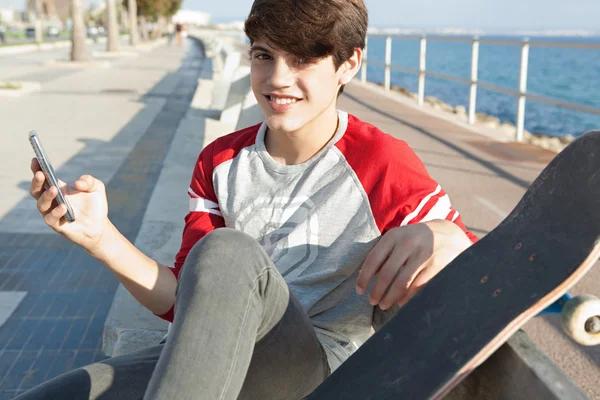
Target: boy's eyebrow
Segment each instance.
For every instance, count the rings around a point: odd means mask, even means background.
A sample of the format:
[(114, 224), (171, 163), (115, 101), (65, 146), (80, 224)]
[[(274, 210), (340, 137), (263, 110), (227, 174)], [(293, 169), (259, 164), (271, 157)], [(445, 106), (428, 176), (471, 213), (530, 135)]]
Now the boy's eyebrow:
[(261, 51), (269, 53), (271, 52), (270, 50), (262, 46), (258, 45), (253, 45), (250, 49), (250, 53), (251, 53), (255, 51)]

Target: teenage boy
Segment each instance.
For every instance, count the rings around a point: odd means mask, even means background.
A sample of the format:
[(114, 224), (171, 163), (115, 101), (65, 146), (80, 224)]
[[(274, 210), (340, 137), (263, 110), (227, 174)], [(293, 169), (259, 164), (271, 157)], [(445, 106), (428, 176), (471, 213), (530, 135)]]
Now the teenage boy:
[(67, 373), (22, 395), (19, 399), (89, 398), (122, 399), (300, 399), (316, 387), (369, 337), (371, 325), (377, 328), (450, 261), (477, 239), (463, 226), (459, 213), (452, 208), (447, 194), (436, 183), (407, 144), (336, 108), (337, 98), (361, 66), (368, 18), (364, 0), (255, 0), (244, 27), (251, 44), (251, 86), (265, 117), (265, 122), (215, 140), (202, 151), (194, 168), (189, 189), (190, 204), (181, 245), (173, 269), (155, 262), (140, 252), (116, 230), (108, 219), (104, 183), (86, 174), (65, 190), (77, 214), (75, 223), (64, 223), (64, 206), (52, 207), (57, 188), (43, 189), (44, 177), (34, 159), (31, 192), (46, 223), (105, 264), (140, 303), (159, 316), (174, 323), (165, 343)]

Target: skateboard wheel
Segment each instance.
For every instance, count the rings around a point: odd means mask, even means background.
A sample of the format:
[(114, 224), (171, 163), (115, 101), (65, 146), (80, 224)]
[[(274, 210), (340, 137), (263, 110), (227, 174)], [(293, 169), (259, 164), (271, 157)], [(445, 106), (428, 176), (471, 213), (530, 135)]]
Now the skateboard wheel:
[(582, 345), (588, 346), (592, 346), (600, 344), (600, 299), (591, 295), (581, 295), (573, 298), (565, 304), (561, 312), (561, 319), (564, 330), (570, 335), (573, 340)]

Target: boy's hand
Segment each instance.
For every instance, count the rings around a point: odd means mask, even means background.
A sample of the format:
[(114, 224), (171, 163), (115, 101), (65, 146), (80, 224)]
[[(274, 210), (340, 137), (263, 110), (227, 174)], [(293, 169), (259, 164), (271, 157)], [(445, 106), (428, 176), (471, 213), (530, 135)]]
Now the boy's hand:
[(31, 163), (31, 169), (34, 175), (31, 183), (30, 194), (37, 202), (37, 208), (47, 224), (55, 231), (63, 235), (72, 242), (81, 246), (91, 254), (98, 250), (101, 240), (109, 230), (111, 225), (108, 219), (108, 208), (104, 184), (99, 180), (89, 175), (83, 175), (74, 184), (74, 188), (69, 187), (66, 183), (60, 181), (61, 190), (70, 203), (74, 213), (75, 221), (69, 224), (64, 217), (67, 210), (66, 205), (58, 205), (55, 200), (59, 190), (54, 186), (47, 189), (43, 186), (46, 179), (39, 165), (38, 161), (35, 157)]
[(379, 306), (382, 310), (386, 310), (396, 303), (400, 306), (404, 305), (422, 287), (458, 255), (470, 246), (471, 242), (463, 231), (454, 223), (444, 220), (437, 220), (429, 222), (405, 226), (389, 230), (380, 240), (368, 255), (358, 276), (356, 289), (358, 294), (363, 294), (374, 276), (378, 275), (370, 294), (370, 304)]

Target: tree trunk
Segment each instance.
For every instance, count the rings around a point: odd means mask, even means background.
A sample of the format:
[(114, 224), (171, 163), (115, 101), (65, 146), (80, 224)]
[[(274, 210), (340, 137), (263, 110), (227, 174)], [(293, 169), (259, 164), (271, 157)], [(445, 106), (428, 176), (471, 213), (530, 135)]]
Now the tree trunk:
[(146, 17), (142, 15), (140, 18), (141, 32), (142, 38), (144, 41), (148, 41), (149, 39), (149, 37), (147, 23)]
[(137, 4), (136, 0), (128, 0), (128, 13), (130, 21), (130, 42), (131, 46), (135, 46), (139, 44), (139, 35), (137, 19)]
[(159, 16), (158, 19), (157, 23), (158, 27), (158, 37), (162, 37), (163, 35), (167, 33), (167, 27), (168, 23), (167, 18), (163, 16)]
[(84, 18), (84, 8), (82, 4), (82, 0), (70, 0), (72, 24), (72, 34), (71, 38), (72, 42), (71, 51), (71, 61), (82, 62), (88, 60), (88, 56), (86, 38), (86, 34)]
[(42, 23), (42, 19), (41, 0), (34, 0), (35, 2), (35, 21), (34, 25), (35, 33), (35, 39), (36, 43), (41, 43), (43, 40)]
[(107, 28), (108, 32), (107, 43), (107, 52), (119, 52), (119, 26), (117, 21), (117, 17), (116, 6), (115, 0), (106, 0), (106, 8), (108, 19), (108, 24)]

